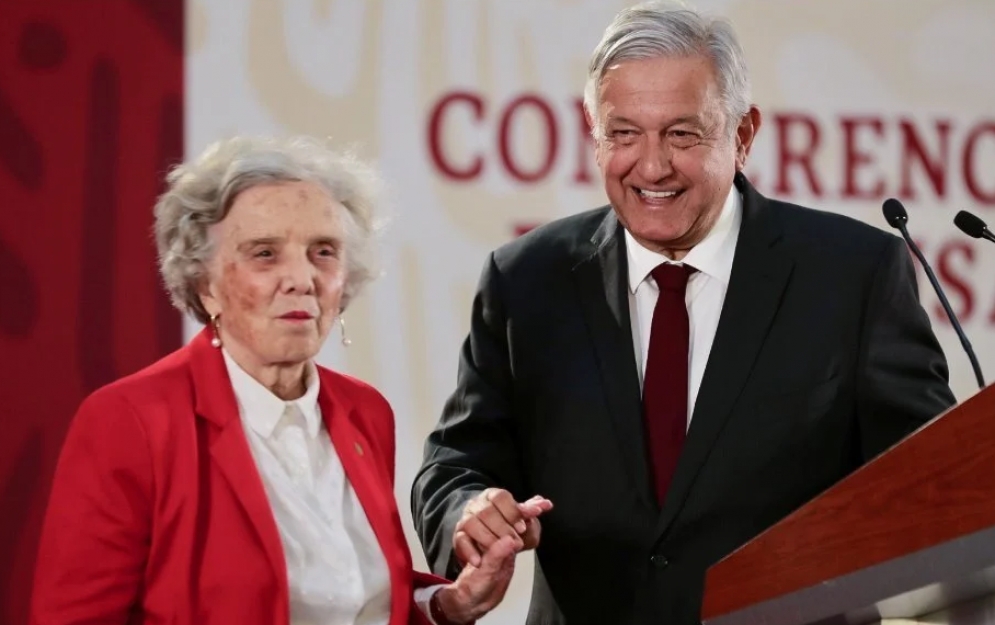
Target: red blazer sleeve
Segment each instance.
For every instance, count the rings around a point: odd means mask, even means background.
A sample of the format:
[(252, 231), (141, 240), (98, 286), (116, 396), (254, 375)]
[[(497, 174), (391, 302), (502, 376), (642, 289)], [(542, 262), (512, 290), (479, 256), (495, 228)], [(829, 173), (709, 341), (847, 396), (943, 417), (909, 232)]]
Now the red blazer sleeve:
[(58, 461), (42, 531), (35, 575), (30, 621), (36, 625), (59, 625), (73, 623), (124, 625), (137, 601), (149, 548), (154, 484), (148, 438), (132, 406), (112, 390), (104, 389), (86, 399), (71, 423)]

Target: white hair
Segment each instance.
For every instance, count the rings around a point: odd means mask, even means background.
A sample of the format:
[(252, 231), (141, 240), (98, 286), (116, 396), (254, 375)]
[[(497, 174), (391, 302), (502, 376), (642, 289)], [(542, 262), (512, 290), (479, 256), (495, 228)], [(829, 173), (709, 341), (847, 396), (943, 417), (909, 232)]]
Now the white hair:
[(604, 137), (598, 110), (602, 82), (606, 71), (621, 61), (673, 57), (688, 57), (703, 55), (710, 59), (716, 71), (722, 104), (730, 132), (751, 107), (750, 83), (744, 54), (731, 24), (723, 18), (704, 15), (693, 9), (673, 2), (654, 1), (641, 4), (622, 10), (605, 31), (590, 60), (584, 94), (584, 106), (592, 122), (592, 132), (597, 140)]
[(208, 228), (224, 219), (238, 194), (253, 186), (278, 182), (304, 181), (318, 184), (346, 209), (341, 216), (345, 233), (346, 276), (342, 299), (342, 308), (370, 281), (377, 276), (375, 238), (380, 225), (375, 219), (381, 183), (372, 169), (350, 154), (333, 150), (321, 141), (308, 137), (267, 138), (238, 136), (214, 143), (197, 158), (175, 167), (166, 177), (167, 187), (155, 206), (155, 232), (162, 278), (175, 306), (205, 324), (210, 318), (199, 297), (213, 248)]

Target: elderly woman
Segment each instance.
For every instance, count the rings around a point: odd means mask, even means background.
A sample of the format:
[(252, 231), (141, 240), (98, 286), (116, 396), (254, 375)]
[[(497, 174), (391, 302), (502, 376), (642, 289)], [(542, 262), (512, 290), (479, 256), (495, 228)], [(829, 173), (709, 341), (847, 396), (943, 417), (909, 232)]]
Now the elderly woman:
[(505, 536), (474, 565), (467, 566), (454, 583), (414, 572), (393, 494), (395, 440), (392, 409), (377, 390), (353, 378), (315, 365), (313, 360), (342, 311), (374, 274), (371, 264), (374, 200), (369, 173), (358, 163), (307, 139), (263, 140), (236, 138), (213, 146), (197, 160), (173, 170), (155, 212), (162, 275), (176, 305), (206, 325), (191, 343), (146, 369), (98, 390), (84, 401), (71, 425), (57, 467), (38, 557), (32, 611), (37, 624), (123, 623), (220, 625), (465, 623), (493, 609), (506, 591), (521, 538)]

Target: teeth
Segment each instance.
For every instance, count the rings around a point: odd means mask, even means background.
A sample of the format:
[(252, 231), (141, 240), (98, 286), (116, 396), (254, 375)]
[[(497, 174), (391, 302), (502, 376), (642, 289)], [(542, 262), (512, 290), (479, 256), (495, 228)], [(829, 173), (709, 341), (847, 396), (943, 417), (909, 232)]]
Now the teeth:
[(641, 189), (639, 191), (644, 197), (651, 198), (667, 198), (675, 196), (677, 193), (677, 191), (652, 191)]

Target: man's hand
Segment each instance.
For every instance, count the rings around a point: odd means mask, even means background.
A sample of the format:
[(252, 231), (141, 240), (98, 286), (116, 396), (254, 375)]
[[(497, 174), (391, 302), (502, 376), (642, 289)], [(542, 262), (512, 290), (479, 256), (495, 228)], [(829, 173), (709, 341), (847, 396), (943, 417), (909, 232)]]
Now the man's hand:
[(502, 489), (488, 488), (466, 503), (461, 519), (456, 524), (453, 540), (454, 553), (460, 563), (477, 567), (481, 565), (483, 554), (502, 538), (509, 537), (515, 550), (519, 551), (535, 548), (539, 543), (541, 527), (538, 517), (553, 508), (552, 502), (540, 496), (535, 496), (522, 503), (516, 502), (510, 492)]

